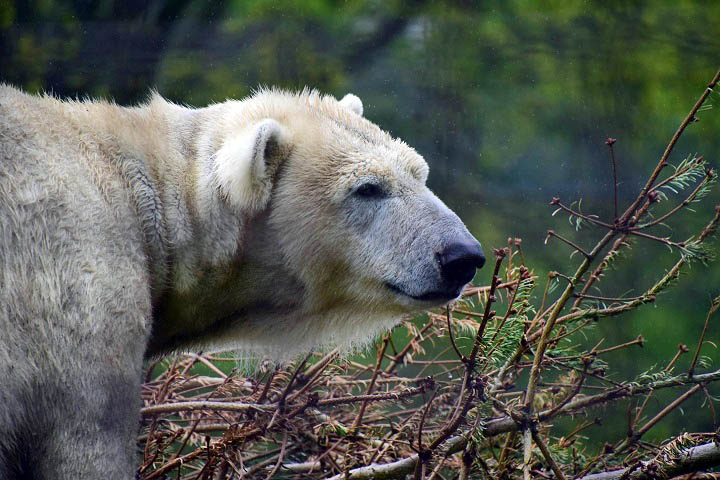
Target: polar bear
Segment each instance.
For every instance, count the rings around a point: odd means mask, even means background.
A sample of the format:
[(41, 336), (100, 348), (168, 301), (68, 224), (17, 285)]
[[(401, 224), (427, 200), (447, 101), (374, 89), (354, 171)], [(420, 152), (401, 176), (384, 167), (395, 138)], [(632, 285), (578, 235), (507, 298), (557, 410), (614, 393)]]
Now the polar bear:
[(127, 109), (104, 101), (62, 101), (50, 96), (33, 96), (0, 84), (0, 478), (132, 479), (136, 465), (134, 441), (138, 424), (141, 369), (144, 358), (193, 349), (237, 349), (281, 360), (314, 347), (359, 345), (409, 312), (443, 304), (455, 299), (485, 261), (480, 245), (459, 219), (425, 186), (428, 165), (413, 149), (363, 117), (363, 103), (351, 93), (340, 100), (311, 91), (261, 90), (249, 98), (193, 109), (175, 105), (154, 94), (146, 104)]

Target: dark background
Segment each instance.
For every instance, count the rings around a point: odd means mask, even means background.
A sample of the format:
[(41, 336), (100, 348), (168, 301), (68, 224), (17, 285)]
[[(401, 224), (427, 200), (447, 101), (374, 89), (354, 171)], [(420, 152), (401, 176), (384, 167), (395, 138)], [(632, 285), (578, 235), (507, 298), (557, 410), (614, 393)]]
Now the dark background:
[[(366, 116), (415, 147), (431, 166), (430, 186), (461, 216), (487, 249), (504, 245), (508, 236), (521, 237), (527, 263), (542, 279), (550, 269), (571, 274), (577, 261), (561, 243), (542, 244), (548, 227), (570, 236), (586, 247), (602, 233), (591, 228), (575, 234), (565, 215), (551, 216), (550, 198), (558, 194), (566, 204), (582, 199), (582, 209), (608, 219), (612, 214), (610, 163), (605, 138), (617, 138), (621, 206), (628, 204), (653, 168), (674, 131), (720, 64), (720, 2), (654, 1), (650, 2), (458, 1), (239, 1), (199, 2), (183, 0), (117, 1), (0, 0), (0, 79), (33, 92), (47, 91), (62, 97), (109, 97), (121, 104), (141, 103), (153, 87), (172, 101), (195, 106), (246, 96), (258, 85), (271, 85), (294, 89), (309, 86), (340, 96), (350, 91), (364, 100)], [(720, 268), (695, 264), (675, 290), (662, 296), (657, 303), (618, 318), (606, 319), (577, 342), (593, 345), (605, 337), (604, 348), (642, 335), (648, 340), (644, 349), (623, 350), (607, 356), (618, 379), (629, 378), (655, 365), (663, 367), (682, 342), (693, 350), (711, 298), (720, 293)], [(639, 294), (672, 265), (679, 254), (659, 245), (638, 242), (594, 294), (613, 296)], [(702, 154), (715, 165), (720, 154), (720, 111), (702, 111), (700, 121), (689, 128), (670, 159), (675, 164), (691, 153)], [(699, 394), (666, 422), (652, 429), (650, 438), (663, 438), (681, 430), (707, 431), (714, 428), (711, 410), (698, 408), (705, 399)], [(716, 186), (708, 201), (658, 233), (683, 241), (708, 219), (720, 198)], [(589, 434), (600, 439), (607, 431), (623, 432), (621, 413), (617, 424), (611, 422)], [(718, 340), (718, 319), (712, 318), (708, 339)], [(702, 350), (717, 364), (720, 356), (712, 344)], [(475, 280), (486, 284), (490, 272), (485, 268)], [(655, 410), (669, 397), (659, 395)], [(718, 103), (718, 94), (712, 94), (709, 103)], [(685, 368), (691, 359), (685, 358), (678, 365)]]

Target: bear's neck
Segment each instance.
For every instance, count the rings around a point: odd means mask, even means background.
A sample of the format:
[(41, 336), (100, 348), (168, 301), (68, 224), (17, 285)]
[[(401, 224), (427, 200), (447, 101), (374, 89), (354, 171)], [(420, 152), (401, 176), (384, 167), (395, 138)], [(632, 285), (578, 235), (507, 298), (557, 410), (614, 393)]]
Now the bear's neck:
[[(147, 352), (147, 356), (156, 356), (162, 353), (235, 347), (231, 340), (238, 338), (238, 332), (260, 331), (278, 322), (272, 319), (280, 317), (287, 319), (298, 318), (306, 314), (305, 307), (306, 294), (303, 284), (289, 271), (276, 250), (267, 246), (275, 243), (265, 215), (261, 215), (247, 226), (245, 250), (222, 265), (216, 265), (201, 272), (198, 280), (191, 289), (169, 289), (155, 310), (153, 330)], [(285, 332), (277, 332), (273, 335), (284, 335)]]

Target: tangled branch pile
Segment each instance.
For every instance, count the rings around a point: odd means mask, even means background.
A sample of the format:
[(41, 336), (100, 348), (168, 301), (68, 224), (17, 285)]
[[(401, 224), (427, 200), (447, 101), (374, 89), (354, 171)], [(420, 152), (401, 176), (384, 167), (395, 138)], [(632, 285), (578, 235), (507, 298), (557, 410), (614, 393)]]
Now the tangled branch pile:
[[(691, 124), (720, 78), (720, 70), (678, 129), (643, 188), (624, 213), (618, 213), (616, 192), (614, 219), (605, 222), (553, 197), (551, 205), (568, 214), (576, 227), (590, 225), (603, 232), (592, 248), (585, 248), (551, 230), (547, 238), (562, 241), (580, 256), (573, 274), (550, 273), (542, 280), (524, 266), (520, 240), (511, 238), (505, 248), (496, 249), (491, 285), (466, 289), (462, 299), (444, 311), (433, 311), (407, 321), (379, 341), (374, 361), (359, 362), (339, 357), (338, 352), (316, 353), (295, 364), (278, 366), (263, 363), (246, 377), (233, 368), (238, 360), (231, 356), (189, 355), (150, 366), (143, 392), (143, 430), (139, 441), (145, 456), (139, 475), (141, 479), (308, 478), (358, 479), (385, 478), (449, 479), (479, 476), (514, 478), (667, 478), (720, 466), (720, 435), (713, 431), (678, 435), (659, 445), (644, 441), (644, 435), (692, 395), (704, 393), (713, 407), (706, 385), (720, 380), (720, 370), (709, 370), (709, 362), (701, 355), (710, 316), (720, 305), (720, 297), (713, 301), (688, 369), (678, 370), (679, 351), (665, 364), (636, 378), (609, 379), (605, 353), (642, 344), (642, 338), (611, 347), (578, 348), (576, 338), (600, 318), (620, 315), (657, 300), (657, 295), (676, 284), (683, 267), (692, 262), (713, 260), (706, 244), (720, 222), (720, 207), (696, 235), (682, 243), (650, 233), (707, 196), (717, 176), (701, 157), (691, 156), (670, 169), (668, 159), (682, 133)], [(601, 297), (588, 293), (623, 251), (636, 242), (659, 242), (679, 253), (679, 259), (641, 295), (633, 297)], [(588, 416), (590, 408), (630, 399), (632, 408), (617, 415), (627, 416), (628, 432), (623, 438), (609, 440), (602, 452), (592, 455), (583, 445), (581, 432), (599, 421)], [(676, 388), (678, 397), (650, 413), (654, 391)], [(558, 437), (553, 420), (573, 418), (574, 428)], [(614, 166), (614, 139), (607, 140)]]

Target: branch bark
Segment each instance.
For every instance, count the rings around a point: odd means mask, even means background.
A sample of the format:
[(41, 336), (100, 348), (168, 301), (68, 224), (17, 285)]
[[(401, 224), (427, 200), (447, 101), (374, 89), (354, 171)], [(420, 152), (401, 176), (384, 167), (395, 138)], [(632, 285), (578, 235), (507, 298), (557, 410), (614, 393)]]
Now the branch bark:
[(709, 443), (684, 450), (670, 458), (658, 458), (645, 462), (641, 462), (640, 467), (635, 469), (632, 473), (626, 474), (631, 467), (610, 471), (592, 474), (582, 477), (577, 480), (614, 480), (624, 476), (629, 480), (665, 480), (683, 474), (697, 472), (712, 467), (720, 465), (720, 445), (715, 443)]

